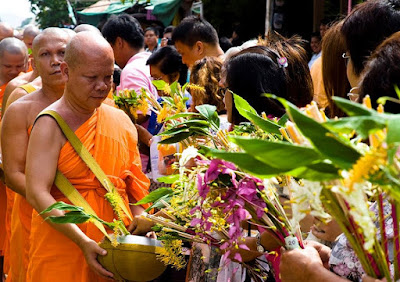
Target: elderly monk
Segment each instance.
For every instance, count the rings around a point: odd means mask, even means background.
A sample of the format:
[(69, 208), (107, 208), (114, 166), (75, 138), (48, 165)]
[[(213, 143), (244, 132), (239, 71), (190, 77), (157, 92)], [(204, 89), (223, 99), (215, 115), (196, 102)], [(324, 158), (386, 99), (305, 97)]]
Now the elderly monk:
[[(138, 201), (147, 194), (149, 181), (142, 172), (137, 145), (137, 134), (136, 129), (126, 114), (119, 110), (103, 103), (111, 87), (114, 64), (114, 58), (112, 48), (104, 38), (92, 32), (79, 32), (66, 47), (65, 61), (61, 65), (62, 73), (68, 78), (63, 97), (46, 109), (58, 112), (75, 133), (116, 187), (126, 204)], [(98, 216), (104, 220), (111, 221), (115, 218), (112, 207), (104, 198), (106, 190), (74, 150), (53, 118), (49, 116), (41, 116), (37, 120), (30, 137), (27, 155), (26, 171), (27, 187), (27, 198), (36, 211), (40, 212), (58, 201), (70, 202), (53, 184), (57, 169), (64, 175), (91, 206)], [(56, 210), (41, 216), (32, 215), (30, 258), (27, 281), (54, 281), (62, 277), (62, 281), (100, 281), (113, 275), (107, 271), (96, 260), (97, 255), (105, 255), (106, 251), (98, 246), (97, 242), (103, 238), (102, 233), (91, 223), (79, 224), (55, 224), (43, 221), (48, 215), (61, 216), (63, 212)], [(140, 214), (144, 208), (137, 206), (130, 206), (131, 215)]]
[(8, 24), (4, 22), (0, 22), (0, 41), (5, 38), (12, 37), (14, 36), (14, 29)]
[[(36, 37), (33, 43), (33, 59), (35, 68), (42, 79), (42, 88), (35, 92), (20, 99), (11, 105), (7, 111), (2, 122), (2, 135), (1, 142), (3, 154), (3, 160), (7, 186), (17, 193), (15, 196), (14, 204), (9, 203), (8, 210), (12, 209), (11, 220), (11, 237), (10, 247), (11, 251), (10, 256), (4, 259), (9, 259), (10, 263), (9, 277), (14, 281), (25, 281), (28, 262), (29, 241), (30, 227), (32, 212), (32, 208), (25, 199), (25, 194), (26, 190), (25, 185), (25, 164), (29, 133), (33, 123), (38, 113), (61, 97), (63, 93), (66, 80), (61, 73), (60, 65), (64, 58), (64, 54), (66, 45), (70, 38), (66, 32), (58, 28), (47, 28), (40, 35)], [(11, 199), (11, 193), (8, 193)]]

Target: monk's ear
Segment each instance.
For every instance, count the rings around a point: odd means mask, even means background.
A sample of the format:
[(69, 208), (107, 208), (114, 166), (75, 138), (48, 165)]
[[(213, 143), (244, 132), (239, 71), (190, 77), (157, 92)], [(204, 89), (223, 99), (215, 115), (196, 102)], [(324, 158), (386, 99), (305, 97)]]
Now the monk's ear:
[(63, 75), (64, 76), (68, 78), (69, 78), (69, 72), (68, 65), (65, 61), (61, 63), (60, 66), (61, 72)]
[(204, 55), (205, 49), (204, 43), (201, 41), (197, 41), (194, 46), (194, 49), (196, 53), (200, 56)]
[(32, 57), (31, 62), (32, 69), (35, 70), (37, 69), (36, 66), (34, 57)]

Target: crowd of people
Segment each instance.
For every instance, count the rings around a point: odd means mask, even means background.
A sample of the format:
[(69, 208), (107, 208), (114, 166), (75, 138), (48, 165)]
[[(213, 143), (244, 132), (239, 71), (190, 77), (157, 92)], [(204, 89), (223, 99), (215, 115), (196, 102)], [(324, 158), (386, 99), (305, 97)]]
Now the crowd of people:
[[(134, 124), (112, 101), (112, 95), (126, 89), (132, 89), (139, 93), (144, 90), (160, 99), (164, 94), (154, 86), (153, 81), (162, 80), (170, 84), (177, 81), (182, 85), (188, 82), (203, 87), (205, 91), (187, 90), (187, 106), (193, 113), (200, 104), (215, 105), (223, 128), (231, 129), (246, 120), (236, 109), (232, 93), (242, 96), (260, 115), (263, 111), (270, 119), (283, 117), (285, 108), (276, 100), (262, 95), (270, 92), (302, 108), (313, 101), (331, 117), (340, 117), (345, 114), (334, 105), (332, 97), (342, 97), (357, 101), (369, 94), (375, 109), (377, 98), (384, 96), (398, 98), (394, 85), (399, 84), (400, 42), (400, 0), (370, 0), (356, 6), (348, 16), (336, 22), (321, 25), (320, 33), (313, 34), (311, 40), (312, 58), (306, 51), (307, 42), (298, 36), (287, 38), (271, 30), (262, 38), (254, 39), (224, 51), (216, 30), (209, 22), (196, 16), (187, 17), (176, 27), (170, 26), (165, 29), (161, 41), (159, 30), (149, 27), (143, 30), (137, 19), (127, 14), (111, 16), (100, 30), (90, 25), (78, 25), (74, 30), (52, 27), (40, 30), (32, 26), (26, 28), (21, 39), (15, 38), (13, 29), (5, 23), (0, 22), (0, 84), (2, 180), (0, 187), (0, 241), (2, 280), (9, 281), (100, 281), (112, 278), (113, 274), (102, 267), (95, 258), (107, 254), (97, 243), (104, 235), (90, 223), (78, 224), (64, 224), (44, 223), (44, 217), (63, 215), (62, 211), (41, 212), (57, 201), (70, 202), (61, 191), (57, 178), (63, 176), (90, 205), (98, 216), (107, 221), (113, 221), (113, 210), (104, 197), (107, 191), (74, 149), (69, 138), (59, 126), (59, 119), (63, 120), (88, 150), (117, 189), (126, 205), (139, 201), (152, 189), (157, 189), (157, 181), (151, 177), (150, 147), (154, 137), (163, 129), (154, 112), (140, 112)], [(316, 218), (307, 217), (302, 224), (302, 231), (310, 234), (305, 248), (281, 252), (279, 276), (282, 281), (357, 281), (363, 278), (363, 269), (357, 266), (357, 259), (346, 246), (346, 239), (335, 222), (324, 224)], [(258, 237), (248, 238), (249, 251), (241, 255), (246, 261), (260, 257), (259, 246), (266, 251), (273, 251), (277, 246), (265, 231)], [(149, 228), (141, 226), (140, 216), (145, 207), (130, 205), (130, 215), (136, 219), (127, 227), (134, 234), (146, 234)], [(245, 281), (246, 276), (225, 273), (217, 280)], [(400, 105), (389, 101), (385, 107), (385, 112), (400, 113)], [(344, 259), (344, 250), (352, 260)], [(375, 281), (365, 275), (363, 281)]]

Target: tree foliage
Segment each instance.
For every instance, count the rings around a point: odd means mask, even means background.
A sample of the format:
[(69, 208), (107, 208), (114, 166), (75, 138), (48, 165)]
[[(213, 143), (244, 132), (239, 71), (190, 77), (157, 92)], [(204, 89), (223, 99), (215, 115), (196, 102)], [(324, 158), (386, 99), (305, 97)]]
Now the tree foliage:
[[(72, 24), (71, 20), (68, 14), (67, 0), (30, 0), (31, 4), (31, 11), (36, 15), (36, 19), (38, 23), (40, 28), (55, 27), (61, 27)], [(79, 2), (75, 5), (74, 1), (70, 1), (72, 6), (74, 9), (86, 7), (94, 3), (96, 1), (90, 2), (85, 2), (83, 3)]]

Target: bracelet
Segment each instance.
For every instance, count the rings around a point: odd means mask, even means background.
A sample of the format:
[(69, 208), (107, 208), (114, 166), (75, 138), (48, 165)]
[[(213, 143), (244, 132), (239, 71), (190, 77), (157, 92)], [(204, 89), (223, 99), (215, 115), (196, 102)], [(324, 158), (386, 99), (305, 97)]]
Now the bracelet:
[(256, 236), (256, 241), (257, 251), (261, 253), (264, 253), (265, 251), (264, 247), (261, 244), (261, 236), (259, 232)]

